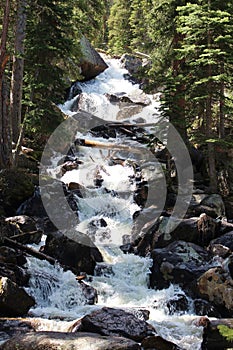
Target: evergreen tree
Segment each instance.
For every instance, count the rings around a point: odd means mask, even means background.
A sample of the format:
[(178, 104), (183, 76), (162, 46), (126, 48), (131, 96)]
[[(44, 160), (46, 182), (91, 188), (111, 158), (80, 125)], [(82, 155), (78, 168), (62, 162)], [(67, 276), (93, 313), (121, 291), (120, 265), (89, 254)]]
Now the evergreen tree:
[(131, 4), (132, 0), (126, 0), (128, 1), (120, 0), (114, 0), (113, 6), (111, 7), (110, 14), (108, 22), (109, 30), (109, 40), (108, 42), (111, 53), (116, 54), (121, 54), (126, 52), (130, 50), (131, 41), (133, 36), (130, 25), (129, 20), (131, 13)]
[(152, 41), (148, 34), (149, 21), (149, 17), (152, 9), (152, 5), (150, 0), (132, 0), (131, 7), (131, 12), (129, 20), (131, 30), (132, 34), (132, 39), (130, 45), (131, 49), (137, 51), (141, 51), (144, 53), (150, 53)]
[(182, 78), (185, 83), (185, 90), (186, 98), (190, 101), (188, 107), (188, 112), (191, 126), (194, 121), (193, 116), (197, 116), (202, 129), (198, 128), (199, 138), (201, 129), (207, 142), (209, 166), (209, 171), (212, 189), (216, 191), (217, 183), (214, 141), (219, 137), (223, 137), (225, 133), (224, 130), (227, 94), (227, 90), (231, 87), (233, 70), (233, 56), (232, 52), (233, 46), (233, 26), (232, 22), (233, 6), (228, 2), (224, 3), (218, 0), (203, 0), (196, 4), (189, 3), (185, 6), (178, 8), (179, 14), (179, 32), (183, 37), (182, 45), (178, 51), (179, 59), (185, 61), (185, 77)]

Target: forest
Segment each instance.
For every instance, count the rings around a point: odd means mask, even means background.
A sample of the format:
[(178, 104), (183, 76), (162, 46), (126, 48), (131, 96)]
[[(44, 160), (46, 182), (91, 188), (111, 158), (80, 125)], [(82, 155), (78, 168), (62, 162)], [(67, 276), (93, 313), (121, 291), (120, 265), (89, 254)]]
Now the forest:
[[(54, 348), (71, 349), (132, 349), (221, 350), (233, 347), (233, 66), (233, 0), (0, 0), (0, 267), (0, 350)], [(101, 69), (93, 77), (87, 64), (88, 77), (83, 70), (83, 42), (100, 60)], [(131, 72), (125, 64), (135, 62)]]
[(146, 91), (162, 91), (161, 112), (173, 123), (185, 142), (201, 148), (205, 154), (212, 191), (222, 190), (224, 195), (229, 194), (228, 178), (232, 176), (232, 168), (227, 165), (225, 159), (232, 154), (232, 120), (233, 34), (233, 6), (231, 1), (209, 0), (192, 1), (176, 0), (120, 0), (76, 1), (72, 0), (62, 1), (37, 0), (30, 4), (27, 0), (1, 1), (2, 28), (0, 53), (1, 109), (0, 127), (1, 133), (0, 156), (0, 164), (2, 168), (16, 166), (17, 152), (12, 153), (12, 142), (16, 145), (22, 143), (23, 135), (43, 144), (50, 133), (61, 121), (61, 116), (57, 115), (53, 105), (64, 100), (65, 92), (73, 81), (78, 80), (79, 44), (81, 35), (85, 35), (95, 47), (118, 57), (125, 53), (137, 54), (142, 53), (148, 57), (150, 62), (140, 73), (147, 80)]

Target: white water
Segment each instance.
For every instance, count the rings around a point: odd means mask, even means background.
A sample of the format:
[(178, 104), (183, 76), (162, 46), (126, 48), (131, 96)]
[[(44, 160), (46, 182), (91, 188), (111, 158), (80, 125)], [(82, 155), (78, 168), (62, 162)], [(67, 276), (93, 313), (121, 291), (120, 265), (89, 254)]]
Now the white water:
[[(94, 306), (85, 305), (85, 300), (79, 285), (71, 272), (63, 272), (61, 268), (30, 258), (27, 264), (33, 276), (30, 281), (29, 292), (35, 297), (37, 304), (31, 311), (31, 315), (44, 318), (39, 323), (38, 329), (66, 331), (75, 320), (96, 309), (104, 306), (129, 308), (144, 308), (150, 311), (150, 322), (161, 336), (177, 344), (186, 350), (193, 349), (200, 349), (202, 327), (196, 327), (194, 322), (196, 317), (192, 312), (192, 301), (190, 300), (189, 311), (184, 315), (177, 314), (170, 317), (166, 304), (170, 299), (184, 293), (179, 287), (175, 286), (159, 291), (148, 289), (148, 284), (151, 262), (150, 258), (144, 258), (130, 254), (123, 254), (119, 247), (125, 235), (130, 235), (132, 223), (132, 215), (138, 208), (133, 199), (134, 184), (130, 181), (133, 171), (132, 167), (119, 165), (108, 166), (108, 153), (80, 147), (79, 157), (86, 161), (79, 169), (68, 172), (61, 178), (65, 183), (76, 182), (89, 188), (84, 191), (84, 198), (78, 200), (80, 224), (78, 230), (87, 233), (90, 222), (102, 218), (106, 221), (107, 227), (96, 227), (94, 234), (95, 243), (99, 246), (105, 262), (98, 265), (102, 272), (99, 276), (94, 276), (89, 283), (98, 290), (98, 304)], [(104, 95), (106, 93), (131, 92), (139, 87), (122, 78), (126, 71), (120, 68), (118, 60), (108, 60), (110, 67), (92, 82), (80, 84), (83, 91), (88, 95), (86, 108), (105, 120), (114, 120), (119, 108), (111, 105)], [(158, 113), (158, 103), (153, 99), (151, 105), (145, 108), (141, 114), (132, 118), (142, 117), (147, 122), (153, 121)], [(102, 188), (93, 188), (93, 180), (97, 169), (103, 178)], [(72, 114), (69, 110), (73, 101), (69, 101), (60, 108), (67, 114)], [(57, 177), (56, 171), (49, 170)], [(121, 195), (126, 193), (126, 197)]]

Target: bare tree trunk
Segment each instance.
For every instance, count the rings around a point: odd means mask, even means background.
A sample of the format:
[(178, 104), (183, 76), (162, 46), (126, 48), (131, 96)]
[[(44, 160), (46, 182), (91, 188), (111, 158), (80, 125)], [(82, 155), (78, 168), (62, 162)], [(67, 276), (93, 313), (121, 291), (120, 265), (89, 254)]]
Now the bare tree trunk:
[(10, 0), (6, 0), (5, 4), (2, 31), (0, 46), (0, 168), (6, 168), (11, 167), (12, 163), (12, 154), (11, 135), (11, 131), (9, 118), (8, 113), (8, 93), (6, 85), (4, 82), (4, 74), (5, 68), (9, 58), (6, 51), (6, 46), (9, 23), (10, 5)]
[(16, 22), (15, 31), (15, 43), (13, 61), (11, 82), (10, 105), (10, 111), (12, 127), (13, 139), (14, 142), (17, 143), (20, 133), (21, 117), (22, 92), (23, 82), (24, 60), (23, 56), (24, 54), (24, 44), (26, 24), (26, 12), (27, 0), (18, 0), (18, 5)]

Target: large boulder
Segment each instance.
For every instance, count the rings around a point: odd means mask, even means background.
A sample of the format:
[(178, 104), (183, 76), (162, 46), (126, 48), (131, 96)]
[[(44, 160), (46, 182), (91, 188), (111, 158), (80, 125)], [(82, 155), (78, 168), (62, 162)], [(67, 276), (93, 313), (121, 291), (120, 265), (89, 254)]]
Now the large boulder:
[[(89, 274), (94, 274), (94, 270), (97, 262), (102, 262), (102, 257), (98, 249), (91, 242), (88, 237), (82, 238), (86, 244), (82, 244), (74, 240), (69, 237), (58, 231), (53, 233), (48, 234), (45, 245), (42, 252), (58, 260), (60, 264), (64, 265), (68, 267), (76, 274), (80, 274), (81, 272), (85, 272)], [(80, 233), (74, 231), (74, 239), (76, 234), (77, 238)], [(71, 233), (67, 231), (67, 235)]]
[(94, 78), (102, 72), (108, 67), (104, 60), (102, 58), (98, 53), (92, 46), (88, 40), (83, 35), (80, 41), (81, 53), (80, 66), (81, 70), (81, 74), (84, 78), (84, 80), (89, 80)]
[[(213, 219), (205, 214), (200, 215), (200, 217), (195, 217), (179, 220), (170, 218), (166, 212), (157, 220), (158, 213), (155, 210), (154, 215), (154, 221), (153, 219), (147, 222), (143, 228), (137, 233), (140, 238), (134, 242), (134, 249), (139, 255), (144, 256), (154, 249), (163, 248), (169, 245), (171, 242), (182, 241), (193, 243), (204, 247), (208, 245), (211, 240), (212, 240), (220, 234), (221, 222)], [(171, 231), (167, 230), (168, 226), (172, 222), (178, 225)], [(140, 226), (133, 229), (137, 232)]]
[(155, 331), (152, 326), (145, 321), (138, 318), (132, 314), (120, 309), (117, 309), (105, 307), (101, 309), (96, 311), (95, 311), (90, 314), (85, 316), (81, 320), (80, 330), (86, 332), (91, 332), (101, 334), (101, 335), (122, 336), (139, 342), (147, 336), (151, 335)]
[(153, 260), (153, 264), (151, 269), (150, 282), (150, 287), (160, 289), (167, 288), (171, 283), (178, 284), (183, 287), (188, 287), (196, 278), (200, 277), (203, 273), (209, 269), (211, 260), (211, 255), (204, 249), (195, 244), (182, 241), (178, 241), (170, 244), (167, 247), (153, 250), (151, 256)]
[(216, 320), (208, 320), (204, 328), (203, 335), (203, 340), (202, 344), (201, 349), (206, 350), (213, 350), (232, 349), (233, 345), (233, 320), (231, 319), (218, 319)]
[(104, 337), (97, 334), (85, 333), (75, 333), (53, 332), (35, 332), (33, 333), (28, 333), (16, 336), (4, 343), (0, 348), (2, 350), (43, 350), (41, 349), (52, 350), (58, 349), (67, 350), (91, 350), (89, 349), (96, 350), (139, 350), (142, 348), (135, 341), (121, 337)]
[(32, 297), (28, 295), (26, 291), (8, 278), (6, 277), (1, 277), (0, 280), (0, 316), (5, 316), (9, 317), (22, 316), (28, 312), (31, 307), (35, 305), (35, 301)]
[(233, 282), (231, 270), (230, 272), (231, 262), (228, 257), (224, 263), (222, 267), (220, 266), (209, 269), (203, 274), (198, 278), (197, 285), (197, 291), (201, 297), (206, 299), (210, 302), (217, 307), (221, 314), (227, 316), (232, 315), (233, 309)]

